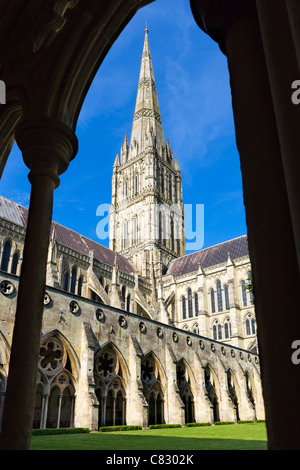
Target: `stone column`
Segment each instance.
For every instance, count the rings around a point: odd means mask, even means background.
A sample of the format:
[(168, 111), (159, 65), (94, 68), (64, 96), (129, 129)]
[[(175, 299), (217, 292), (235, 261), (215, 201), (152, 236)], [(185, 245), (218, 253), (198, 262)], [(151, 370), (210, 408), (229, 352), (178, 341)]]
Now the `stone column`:
[(45, 118), (32, 122), (23, 122), (17, 130), (16, 140), (22, 152), (24, 161), (30, 170), (29, 177), (31, 185), (31, 194), (21, 274), (20, 279), (9, 372), (1, 438), (1, 449), (18, 450), (30, 449), (31, 435), (35, 397), (36, 379), (43, 311), (43, 303), (45, 288), (47, 258), (52, 212), (54, 190), (59, 184), (59, 175), (66, 170), (71, 159), (76, 155), (78, 146), (77, 139), (72, 131), (61, 123), (49, 118)]
[[(300, 18), (300, 5), (298, 0), (285, 0), (286, 5), (290, 23), (294, 44), (299, 70), (300, 68), (300, 30), (299, 26)], [(300, 77), (296, 77), (297, 80)]]
[[(294, 238), (298, 256), (298, 264), (300, 268), (300, 187), (299, 183), (300, 167), (299, 151), (300, 145), (300, 106), (293, 103), (291, 98), (293, 93), (292, 85), (295, 80), (299, 80), (300, 75), (288, 13), (285, 1), (275, 2), (268, 0), (257, 0), (257, 5), (266, 60), (270, 81), (270, 85), (276, 118), (284, 172), (294, 233)], [(300, 25), (295, 23), (294, 13), (299, 12), (299, 1), (297, 10), (292, 1), (286, 3), (290, 5), (291, 18), (294, 19), (293, 30), (295, 38), (300, 36)], [(280, 26), (280, 34), (277, 33)]]
[[(298, 426), (297, 420), (300, 413), (300, 404), (297, 391), (300, 387), (300, 373), (291, 360), (291, 345), (295, 337), (295, 332), (300, 330), (300, 315), (295, 315), (298, 303), (299, 281), (299, 274), (290, 209), (277, 126), (261, 34), (254, 0), (190, 0), (194, 16), (199, 26), (215, 40), (226, 55), (228, 61), (237, 144), (240, 156), (250, 255), (253, 272), (253, 280), (263, 387), (268, 435), (268, 444), (270, 449), (299, 449)], [(280, 37), (286, 32), (280, 30)]]

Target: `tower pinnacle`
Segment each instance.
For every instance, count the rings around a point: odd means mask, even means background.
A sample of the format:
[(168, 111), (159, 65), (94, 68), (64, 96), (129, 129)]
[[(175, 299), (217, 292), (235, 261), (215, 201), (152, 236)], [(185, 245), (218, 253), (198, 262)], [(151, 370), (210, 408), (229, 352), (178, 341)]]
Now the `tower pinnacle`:
[(148, 35), (148, 27), (146, 23), (145, 30), (145, 34), (142, 58), (138, 86), (131, 137), (130, 146), (137, 144), (139, 147), (139, 151), (143, 151), (145, 148), (146, 137), (150, 131), (156, 139), (156, 147), (160, 149), (160, 146), (165, 144), (158, 99), (152, 61), (150, 50)]

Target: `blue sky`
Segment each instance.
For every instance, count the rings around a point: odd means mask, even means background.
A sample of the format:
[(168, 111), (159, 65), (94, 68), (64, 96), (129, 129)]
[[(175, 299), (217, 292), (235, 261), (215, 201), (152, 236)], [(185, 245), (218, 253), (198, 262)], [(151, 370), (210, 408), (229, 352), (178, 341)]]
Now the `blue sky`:
[[(109, 242), (97, 239), (96, 228), (99, 221), (96, 211), (100, 204), (111, 202), (111, 188), (112, 166), (127, 133), (130, 138), (144, 37), (145, 24), (148, 24), (150, 46), (165, 137), (169, 140), (181, 168), (184, 204), (204, 204), (204, 248), (247, 233), (246, 228), (239, 157), (236, 148), (227, 63), (225, 57), (214, 42), (199, 29), (194, 20), (187, 0), (158, 0), (140, 10), (121, 34), (107, 55), (88, 93), (77, 124), (76, 134), (79, 140), (79, 151), (66, 173), (61, 176), (61, 186), (55, 190), (53, 216), (55, 221), (107, 246)], [(14, 146), (0, 183), (0, 194), (27, 207), (29, 203), (30, 185), (27, 178), (28, 170), (23, 163), (19, 149)]]

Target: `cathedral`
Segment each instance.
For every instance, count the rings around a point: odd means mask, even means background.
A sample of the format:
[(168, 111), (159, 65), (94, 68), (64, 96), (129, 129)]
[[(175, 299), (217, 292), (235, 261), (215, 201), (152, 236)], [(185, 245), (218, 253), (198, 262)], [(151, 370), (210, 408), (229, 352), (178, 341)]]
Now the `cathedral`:
[[(178, 424), (182, 426), (192, 423), (265, 419), (256, 331), (255, 309), (251, 289), (251, 268), (246, 235), (186, 255), (184, 211), (181, 173), (178, 159), (174, 156), (169, 140), (165, 141), (149, 44), (148, 32), (146, 28), (132, 129), (130, 139), (126, 136), (112, 168), (112, 197), (110, 209), (110, 239), (108, 248), (57, 223), (52, 222), (47, 264), (47, 276), (33, 424), (34, 428), (86, 427), (94, 431), (103, 426), (136, 425), (146, 428), (152, 424)], [(20, 205), (0, 196), (0, 422), (4, 405), (23, 248), (25, 241), (28, 210)]]

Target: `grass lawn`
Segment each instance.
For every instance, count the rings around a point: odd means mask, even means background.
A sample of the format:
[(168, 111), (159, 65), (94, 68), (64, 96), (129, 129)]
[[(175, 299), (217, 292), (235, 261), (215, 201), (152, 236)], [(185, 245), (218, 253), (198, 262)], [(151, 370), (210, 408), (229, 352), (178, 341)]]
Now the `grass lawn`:
[(112, 432), (105, 433), (101, 432), (84, 434), (33, 436), (31, 450), (178, 450), (267, 450), (267, 444), (266, 427), (264, 423), (253, 424), (246, 424), (237, 424), (188, 428), (170, 428), (154, 430)]

